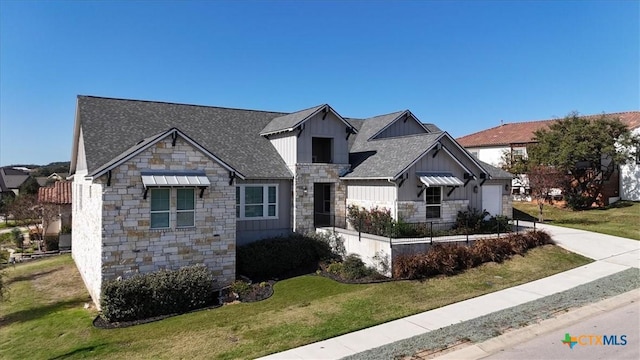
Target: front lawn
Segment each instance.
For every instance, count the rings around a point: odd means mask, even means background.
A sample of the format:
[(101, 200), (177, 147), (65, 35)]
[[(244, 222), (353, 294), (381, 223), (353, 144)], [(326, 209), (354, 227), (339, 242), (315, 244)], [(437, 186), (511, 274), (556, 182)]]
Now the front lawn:
[(9, 302), (0, 303), (0, 359), (69, 359), (86, 357), (134, 359), (161, 358), (218, 358), (223, 359), (252, 358), (310, 343), (527, 282), (586, 264), (591, 260), (557, 247), (549, 245), (530, 250), (525, 257), (517, 256), (501, 264), (488, 263), (455, 276), (434, 278), (423, 281), (403, 281), (361, 285), (347, 285), (316, 275), (299, 276), (276, 283), (274, 296), (262, 302), (231, 305), (173, 317), (157, 322), (120, 329), (103, 330), (92, 327), (92, 322), (97, 313), (94, 309), (85, 310), (82, 306), (90, 301), (70, 255), (64, 255), (16, 265), (5, 270), (10, 290)]
[[(573, 211), (567, 208), (559, 208), (546, 204), (543, 206), (543, 212), (545, 223), (612, 235), (631, 239), (640, 240), (640, 202), (620, 201), (610, 206), (602, 209), (595, 208), (587, 210), (577, 211)], [(519, 218), (527, 217), (530, 219), (538, 219), (538, 209), (537, 204), (525, 202), (517, 202), (513, 201), (514, 213), (514, 218)]]

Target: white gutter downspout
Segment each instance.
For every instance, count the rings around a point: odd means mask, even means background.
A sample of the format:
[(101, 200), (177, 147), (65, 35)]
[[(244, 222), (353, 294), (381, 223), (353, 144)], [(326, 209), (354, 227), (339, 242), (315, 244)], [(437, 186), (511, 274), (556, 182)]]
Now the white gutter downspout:
[(399, 190), (398, 183), (394, 181), (391, 179), (387, 179), (388, 182), (394, 184), (396, 192), (395, 195), (393, 211), (393, 217), (396, 221), (400, 220), (398, 218), (398, 196)]

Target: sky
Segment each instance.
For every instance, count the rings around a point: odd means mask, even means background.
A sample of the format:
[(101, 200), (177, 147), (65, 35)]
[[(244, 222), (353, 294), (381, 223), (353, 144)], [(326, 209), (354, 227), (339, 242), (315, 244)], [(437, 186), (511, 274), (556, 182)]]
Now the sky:
[(586, 114), (640, 110), (640, 1), (258, 1), (0, 1), (0, 165), (46, 163), (70, 160), (77, 95), (86, 95), (250, 109), (291, 112), (327, 103), (344, 117), (363, 118), (409, 109), (423, 122), (433, 123), (456, 138), (507, 122), (560, 118), (573, 111)]

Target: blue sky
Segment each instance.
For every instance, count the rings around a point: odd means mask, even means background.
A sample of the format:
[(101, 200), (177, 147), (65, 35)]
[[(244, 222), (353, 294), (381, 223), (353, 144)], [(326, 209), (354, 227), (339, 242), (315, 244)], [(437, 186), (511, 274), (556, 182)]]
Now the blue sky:
[(0, 165), (42, 163), (70, 160), (76, 98), (77, 94), (265, 110), (295, 111), (327, 102), (343, 116), (362, 118), (409, 108), (421, 121), (434, 123), (456, 137), (508, 122), (561, 117), (572, 111), (589, 114), (640, 109), (640, 2), (636, 1), (394, 1), (274, 1), (195, 1), (189, 2), (155, 1), (0, 1)]

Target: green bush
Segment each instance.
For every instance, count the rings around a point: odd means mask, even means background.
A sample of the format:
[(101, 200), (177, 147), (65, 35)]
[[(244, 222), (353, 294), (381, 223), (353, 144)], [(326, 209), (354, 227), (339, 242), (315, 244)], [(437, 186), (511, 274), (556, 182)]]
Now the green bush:
[(267, 280), (281, 277), (293, 271), (314, 267), (317, 267), (319, 261), (334, 258), (331, 247), (325, 242), (312, 237), (294, 234), (288, 237), (281, 237), (266, 239), (238, 247), (236, 257), (237, 273), (248, 277), (255, 281)]
[(231, 287), (231, 291), (235, 293), (239, 296), (241, 297), (244, 295), (248, 294), (251, 290), (251, 285), (245, 281), (239, 280), (237, 280), (232, 283)]
[(101, 306), (104, 317), (109, 321), (131, 321), (169, 314), (182, 313), (214, 304), (216, 300), (215, 294), (216, 290), (215, 279), (212, 272), (205, 265), (197, 265), (173, 271), (161, 271), (145, 274), (139, 274), (127, 279), (119, 280), (112, 280), (104, 282), (102, 287)]
[(59, 236), (57, 235), (46, 235), (44, 238), (44, 243), (45, 251), (55, 251), (59, 250)]

